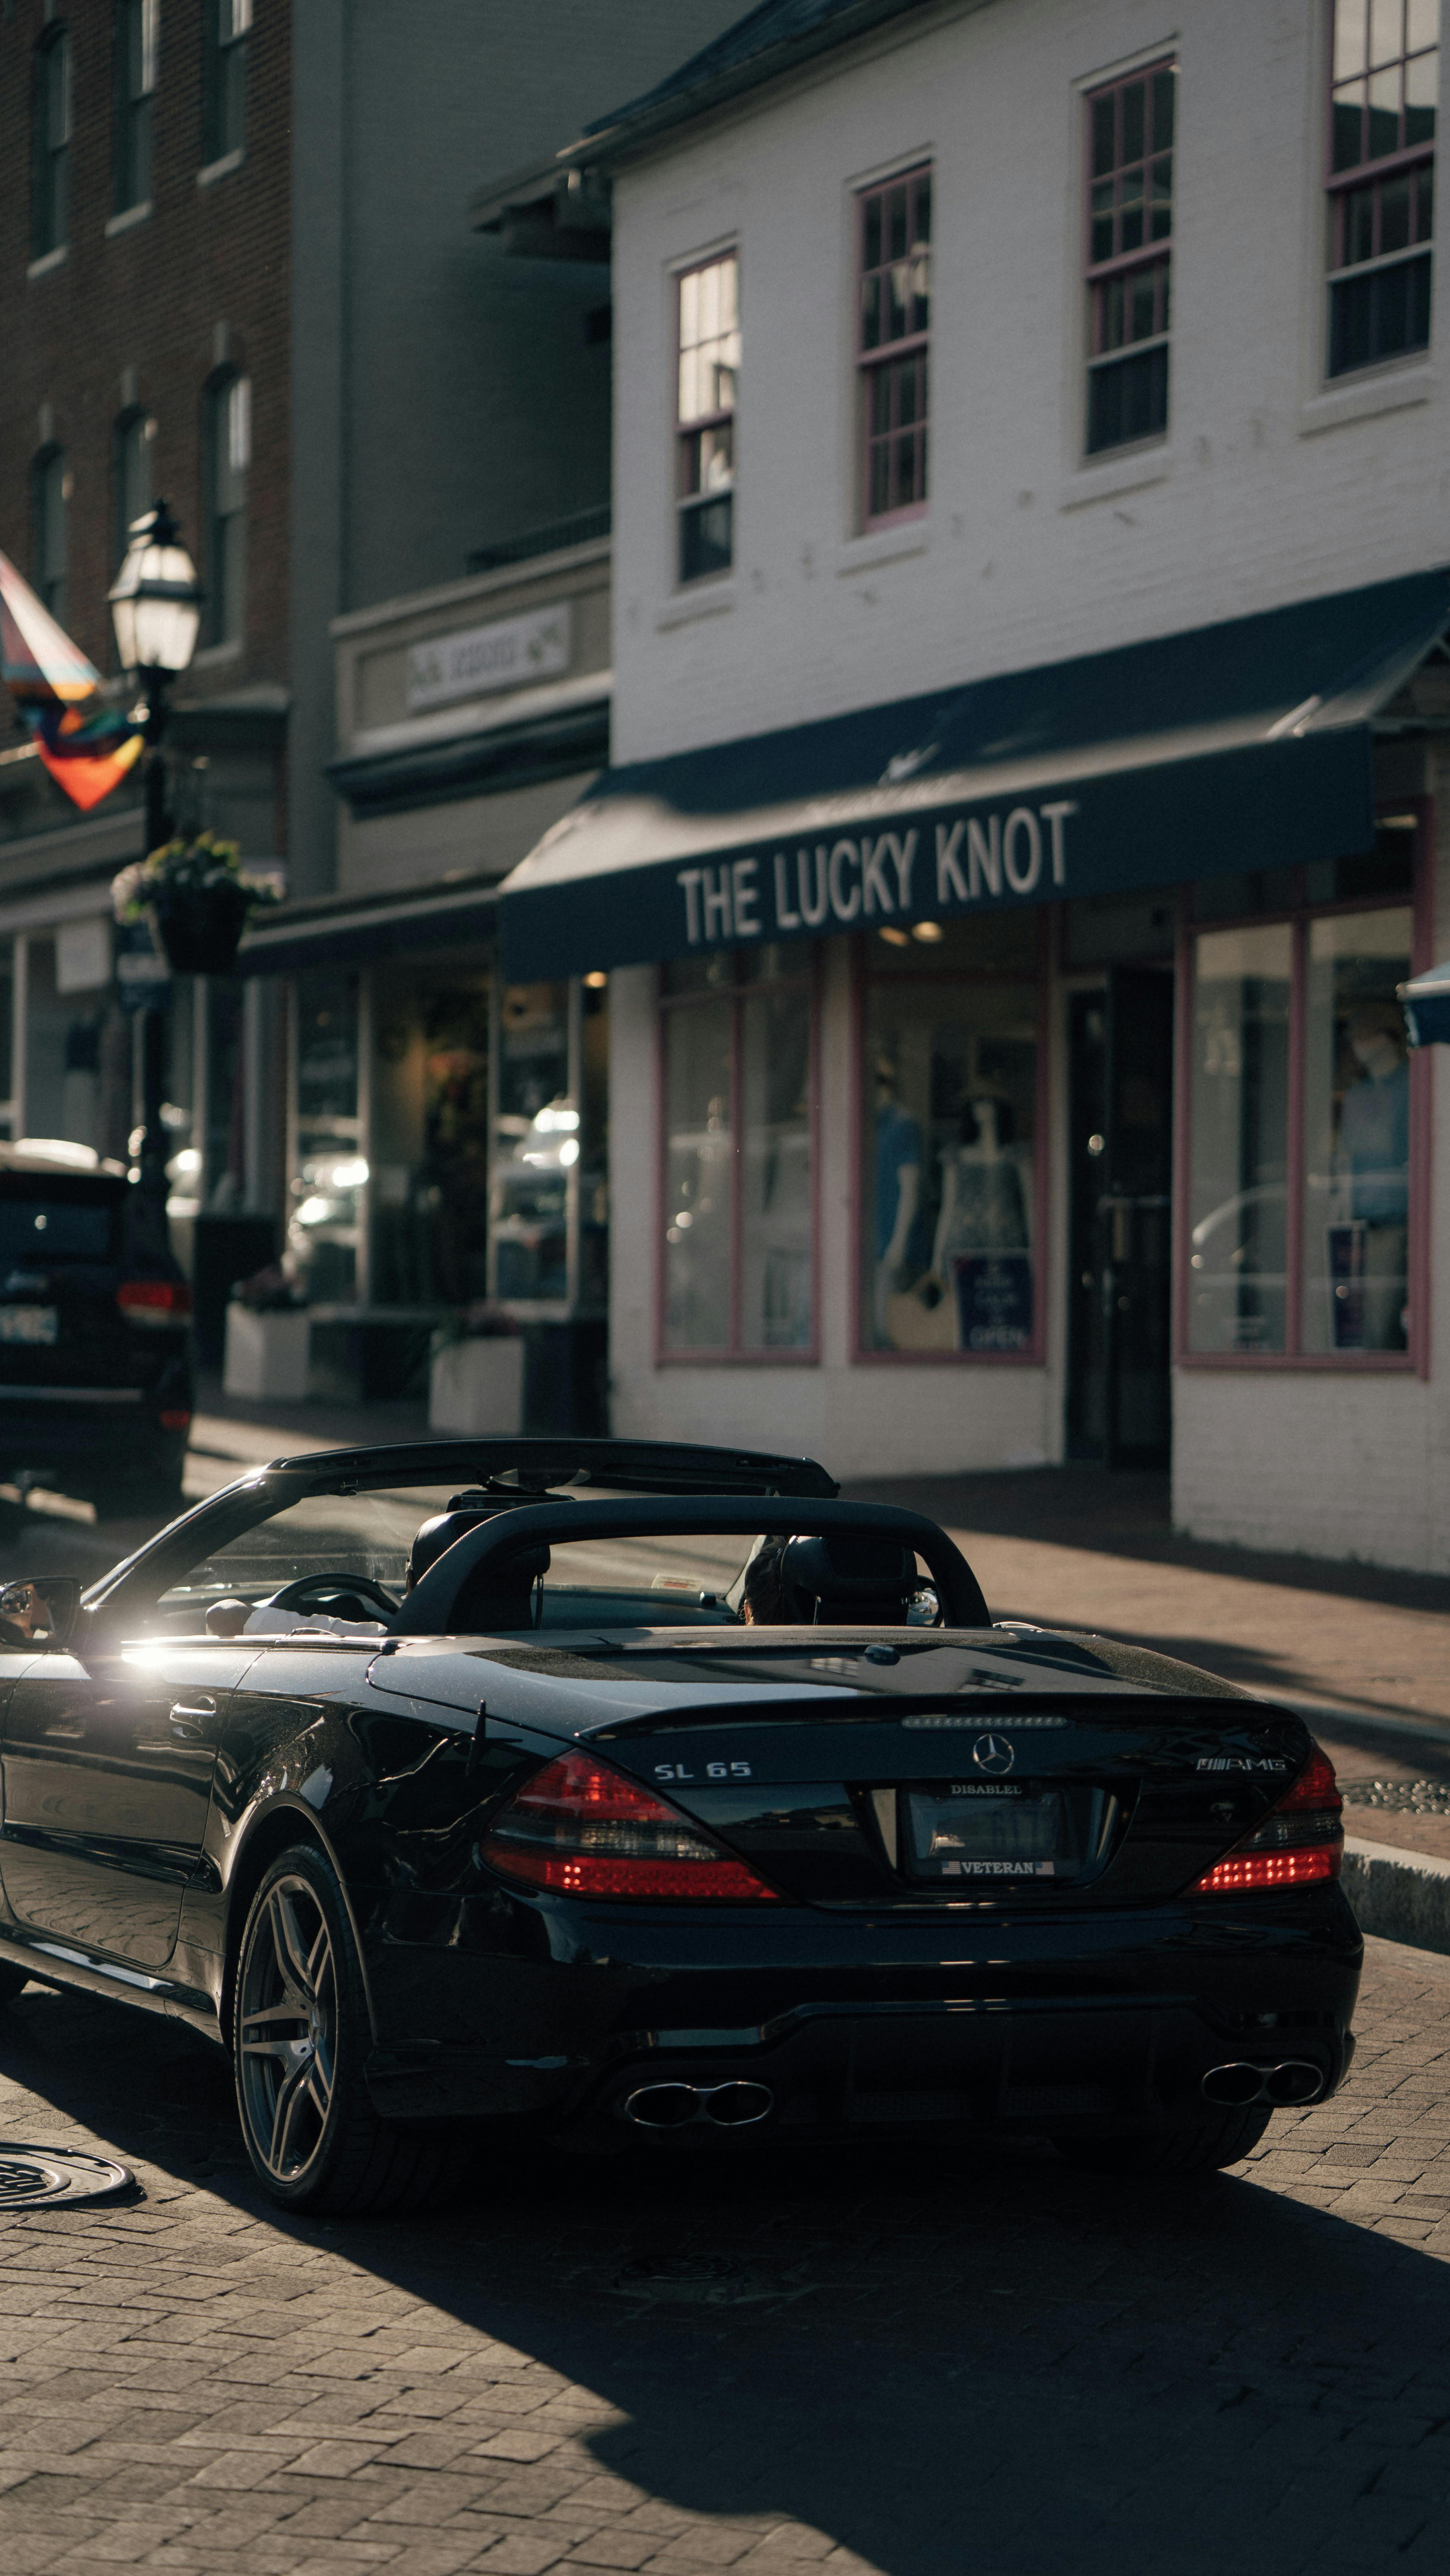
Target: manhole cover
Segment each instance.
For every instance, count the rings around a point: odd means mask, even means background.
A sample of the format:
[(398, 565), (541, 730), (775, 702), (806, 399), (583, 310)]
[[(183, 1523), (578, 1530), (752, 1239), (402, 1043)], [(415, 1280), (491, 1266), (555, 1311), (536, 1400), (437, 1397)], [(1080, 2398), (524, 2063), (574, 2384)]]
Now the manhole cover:
[(106, 2198), (128, 2187), (134, 2179), (126, 2167), (114, 2162), (79, 2152), (0, 2142), (0, 2210), (42, 2207)]
[(612, 2286), (619, 2294), (649, 2301), (719, 2305), (747, 2304), (800, 2295), (800, 2285), (790, 2276), (753, 2272), (723, 2256), (702, 2254), (631, 2262), (616, 2276)]

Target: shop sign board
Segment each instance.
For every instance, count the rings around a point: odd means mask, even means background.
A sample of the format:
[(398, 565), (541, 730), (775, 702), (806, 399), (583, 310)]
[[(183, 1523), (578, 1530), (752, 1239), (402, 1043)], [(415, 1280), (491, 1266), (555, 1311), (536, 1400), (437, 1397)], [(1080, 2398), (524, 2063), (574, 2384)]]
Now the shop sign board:
[(570, 602), (564, 599), (538, 611), (433, 638), (408, 648), (406, 695), (409, 715), (568, 673), (572, 654), (572, 615)]
[[(557, 825), (503, 896), (505, 972), (518, 981), (665, 959), (758, 941), (774, 943), (1151, 886), (1353, 853), (1374, 837), (1369, 728), (1348, 727), (1057, 780), (1049, 790), (946, 804), (894, 781), (838, 807), (829, 820), (803, 803), (795, 824), (730, 849), (731, 814), (716, 817), (717, 839), (645, 865), (618, 864), (631, 839), (647, 848), (664, 800), (601, 795)], [(584, 856), (595, 821), (605, 863), (590, 869)]]

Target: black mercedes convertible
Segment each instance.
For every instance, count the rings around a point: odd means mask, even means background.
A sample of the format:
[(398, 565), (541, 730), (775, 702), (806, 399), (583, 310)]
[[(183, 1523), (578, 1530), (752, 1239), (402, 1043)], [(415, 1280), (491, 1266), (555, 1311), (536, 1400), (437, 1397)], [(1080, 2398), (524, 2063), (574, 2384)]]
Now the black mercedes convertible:
[(992, 1621), (971, 1568), (942, 1528), (913, 1512), (848, 1502), (813, 1461), (657, 1443), (473, 1440), (284, 1457), (212, 1495), (88, 1588), (45, 1577), (0, 1593), (0, 1997), (37, 1978), (174, 2016), (231, 2052), (246, 2147), (266, 2191), (289, 2209), (360, 2213), (413, 2204), (487, 2171), (508, 2140), (738, 2153), (760, 2138), (972, 2132), (1044, 2137), (1080, 2163), (1169, 2172), (1225, 2165), (1253, 2149), (1275, 2108), (1325, 2099), (1347, 2070), (1362, 1943), (1339, 1883), (1342, 1825), (1333, 1769), (1298, 1717), (1184, 1664), (1093, 1636)]

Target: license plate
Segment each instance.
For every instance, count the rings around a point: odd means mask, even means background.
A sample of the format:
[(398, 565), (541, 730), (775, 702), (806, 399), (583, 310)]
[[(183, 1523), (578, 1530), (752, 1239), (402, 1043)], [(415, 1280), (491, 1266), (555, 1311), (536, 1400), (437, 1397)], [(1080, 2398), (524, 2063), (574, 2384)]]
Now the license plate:
[(0, 1344), (14, 1344), (54, 1346), (58, 1338), (58, 1312), (53, 1308), (18, 1306), (0, 1307)]
[(1079, 1865), (1073, 1821), (1064, 1791), (1037, 1788), (1028, 1783), (957, 1783), (903, 1792), (899, 1851), (906, 1875), (915, 1880), (947, 1883), (955, 1880), (1050, 1879), (1075, 1876)]

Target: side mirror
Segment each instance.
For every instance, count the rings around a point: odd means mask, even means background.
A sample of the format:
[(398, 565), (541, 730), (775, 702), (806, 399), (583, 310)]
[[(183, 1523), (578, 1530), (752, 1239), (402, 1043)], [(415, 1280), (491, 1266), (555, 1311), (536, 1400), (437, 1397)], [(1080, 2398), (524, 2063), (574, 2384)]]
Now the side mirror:
[(24, 1578), (0, 1588), (0, 1648), (43, 1651), (63, 1649), (70, 1639), (78, 1617), (82, 1588), (78, 1577), (58, 1576)]

